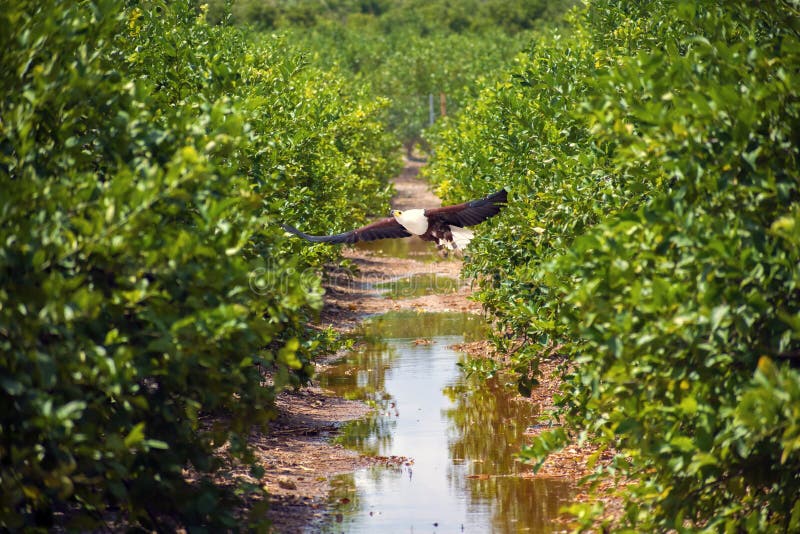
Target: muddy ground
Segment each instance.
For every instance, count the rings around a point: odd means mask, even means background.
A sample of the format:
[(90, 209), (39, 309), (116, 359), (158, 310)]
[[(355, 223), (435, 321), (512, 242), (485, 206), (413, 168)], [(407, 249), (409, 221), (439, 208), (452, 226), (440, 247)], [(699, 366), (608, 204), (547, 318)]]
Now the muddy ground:
[[(363, 404), (334, 397), (315, 387), (297, 392), (284, 392), (278, 399), (279, 417), (267, 434), (254, 436), (253, 445), (266, 471), (266, 486), (271, 498), (270, 518), (275, 532), (286, 533), (312, 531), (327, 518), (328, 478), (332, 475), (355, 470), (375, 461), (331, 443), (340, 425), (368, 413), (368, 408)], [(320, 319), (321, 326), (331, 326), (338, 331), (347, 332), (356, 327), (364, 316), (402, 309), (416, 309), (422, 311), (461, 311), (481, 313), (480, 306), (469, 299), (471, 292), (469, 284), (463, 283), (455, 292), (408, 298), (389, 299), (376, 290), (373, 284), (421, 273), (458, 279), (462, 264), (460, 260), (452, 258), (436, 261), (414, 258), (403, 259), (385, 256), (368, 250), (348, 248), (343, 253), (357, 268), (356, 275), (336, 271), (327, 283), (324, 309)], [(430, 190), (426, 183), (416, 177), (421, 163), (408, 161), (403, 173), (395, 179), (396, 195), (392, 204), (395, 209), (438, 206), (441, 202)], [(593, 449), (571, 447), (550, 458), (538, 476), (561, 477), (576, 481), (587, 473), (586, 459)], [(552, 396), (558, 386), (556, 370), (558, 363), (555, 359), (545, 370), (543, 383), (534, 394), (532, 402), (538, 402), (545, 408), (552, 404)], [(484, 357), (503, 357), (493, 353), (488, 342), (479, 342), (463, 346), (464, 351)]]

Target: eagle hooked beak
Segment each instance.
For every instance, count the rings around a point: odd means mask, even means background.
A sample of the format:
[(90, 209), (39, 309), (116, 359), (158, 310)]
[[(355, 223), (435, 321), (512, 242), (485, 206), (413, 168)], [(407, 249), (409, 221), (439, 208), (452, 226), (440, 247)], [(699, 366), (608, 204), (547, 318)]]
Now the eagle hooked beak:
[(398, 210), (392, 210), (391, 212), (391, 216), (396, 217), (402, 214), (402, 211)]

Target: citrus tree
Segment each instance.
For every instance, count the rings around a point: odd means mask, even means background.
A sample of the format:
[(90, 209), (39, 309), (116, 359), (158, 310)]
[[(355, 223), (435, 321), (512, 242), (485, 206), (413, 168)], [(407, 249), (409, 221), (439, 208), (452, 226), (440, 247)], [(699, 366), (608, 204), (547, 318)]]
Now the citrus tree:
[(421, 132), (430, 125), (429, 96), (434, 96), (434, 116), (441, 119), (440, 96), (444, 95), (446, 114), (456, 114), (466, 102), (476, 96), (483, 79), (489, 77), (512, 56), (526, 46), (538, 28), (559, 23), (563, 12), (572, 2), (549, 3), (542, 0), (474, 0), (455, 2), (444, 0), (360, 1), (354, 0), (280, 2), (273, 0), (244, 0), (231, 4), (222, 0), (211, 0), (208, 18), (213, 21), (228, 20), (241, 25), (248, 25), (268, 36), (276, 32), (309, 52), (309, 61), (326, 69), (338, 69), (360, 90), (367, 90), (377, 97), (389, 99), (388, 127), (409, 148), (422, 141)]
[[(538, 438), (522, 455), (535, 463), (570, 439), (590, 438), (619, 452), (609, 469), (630, 478), (622, 524), (638, 531), (699, 529), (735, 531), (793, 531), (800, 528), (800, 395), (800, 373), (796, 370), (800, 344), (800, 253), (798, 143), (800, 46), (796, 5), (774, 1), (754, 7), (739, 2), (615, 2), (600, 0), (573, 15), (571, 33), (551, 35), (518, 60), (505, 80), (487, 88), (463, 116), (434, 137), (436, 160), (430, 173), (447, 200), (467, 198), (507, 185), (513, 200), (488, 237), (475, 241), (467, 269), (480, 280), (479, 297), (496, 317), (498, 329), (525, 342), (512, 359), (523, 392), (535, 385), (537, 362), (555, 351), (567, 357), (559, 414), (566, 425)], [(573, 511), (590, 518), (588, 505)]]
[[(384, 212), (390, 192), (386, 182), (397, 166), (395, 142), (383, 132), (382, 103), (344, 90), (340, 78), (308, 67), (301, 55), (277, 41), (255, 44), (241, 30), (206, 24), (204, 11), (188, 1), (134, 3), (103, 0), (96, 2), (4, 1), (0, 10), (0, 92), (0, 302), (0, 526), (6, 529), (92, 529), (109, 522), (153, 529), (201, 525), (232, 528), (248, 521), (233, 516), (234, 489), (260, 493), (259, 487), (221, 488), (213, 475), (227, 455), (251, 465), (246, 436), (274, 416), (274, 397), (283, 387), (308, 381), (311, 360), (321, 340), (305, 326), (321, 305), (322, 290), (315, 271), (338, 254), (333, 248), (304, 253), (284, 236), (277, 223), (317, 214), (320, 226), (344, 227), (373, 210)], [(342, 207), (361, 204), (356, 214)]]

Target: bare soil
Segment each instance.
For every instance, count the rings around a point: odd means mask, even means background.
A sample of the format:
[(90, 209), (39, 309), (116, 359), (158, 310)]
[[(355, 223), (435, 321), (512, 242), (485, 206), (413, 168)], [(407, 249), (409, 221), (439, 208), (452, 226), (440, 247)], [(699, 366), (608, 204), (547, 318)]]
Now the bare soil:
[[(265, 481), (271, 500), (269, 516), (275, 532), (287, 533), (312, 531), (330, 514), (326, 500), (329, 490), (328, 480), (331, 475), (352, 471), (376, 461), (333, 444), (332, 440), (343, 423), (363, 416), (370, 410), (362, 404), (335, 397), (313, 386), (298, 392), (283, 392), (278, 399), (279, 417), (267, 434), (253, 436), (252, 444), (266, 470)], [(414, 309), (422, 311), (462, 311), (480, 313), (481, 307), (470, 299), (471, 289), (466, 283), (453, 293), (427, 295), (414, 298), (388, 299), (373, 288), (373, 284), (395, 277), (404, 277), (422, 273), (458, 278), (463, 263), (456, 259), (434, 262), (386, 257), (349, 247), (343, 253), (356, 267), (355, 274), (337, 272), (327, 281), (325, 303), (320, 319), (321, 326), (330, 326), (341, 332), (353, 330), (365, 316), (403, 309)], [(395, 209), (437, 206), (441, 203), (424, 182), (416, 178), (421, 162), (407, 161), (405, 171), (393, 181), (397, 192), (392, 204)], [(591, 446), (571, 447), (552, 456), (536, 476), (566, 478), (576, 481), (590, 472), (587, 466), (587, 458), (596, 451)], [(552, 397), (558, 388), (557, 359), (545, 366), (542, 383), (535, 392), (531, 401), (539, 403), (545, 411), (552, 403)], [(490, 344), (484, 341), (465, 345), (460, 349), (482, 357), (503, 358), (495, 353)], [(601, 461), (608, 458), (610, 453), (600, 454)]]
[(330, 442), (340, 425), (347, 421), (363, 417), (370, 409), (363, 404), (328, 395), (318, 388), (313, 387), (294, 392), (285, 392), (280, 395), (277, 402), (280, 415), (270, 428), (268, 433), (254, 436), (250, 442), (266, 472), (263, 480), (270, 496), (269, 518), (272, 522), (274, 531), (284, 533), (299, 532), (324, 520), (326, 513), (326, 498), (329, 491), (328, 476), (353, 470), (369, 464), (369, 460), (356, 453)]

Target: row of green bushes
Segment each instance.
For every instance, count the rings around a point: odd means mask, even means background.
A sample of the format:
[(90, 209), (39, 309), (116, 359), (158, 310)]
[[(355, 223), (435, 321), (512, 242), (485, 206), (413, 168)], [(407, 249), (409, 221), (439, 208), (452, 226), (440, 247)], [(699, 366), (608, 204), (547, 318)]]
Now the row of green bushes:
[(544, 0), (462, 0), (455, 2), (448, 0), (327, 0), (323, 2), (316, 0), (235, 0), (209, 0), (209, 15), (212, 23), (229, 17), (234, 23), (251, 25), (264, 32), (289, 27), (309, 28), (329, 22), (342, 26), (358, 26), (372, 33), (387, 35), (396, 32), (409, 30), (419, 35), (426, 35), (438, 33), (468, 33), (499, 30), (505, 33), (515, 33), (547, 25), (575, 1), (551, 2)]
[(238, 0), (232, 3), (220, 0), (210, 2), (208, 18), (211, 22), (226, 21), (255, 28), (265, 36), (275, 32), (308, 52), (311, 63), (326, 70), (338, 70), (356, 86), (378, 97), (389, 99), (388, 126), (410, 150), (421, 141), (421, 132), (430, 125), (429, 95), (434, 96), (434, 113), (437, 118), (441, 115), (440, 95), (444, 95), (446, 114), (456, 114), (465, 103), (475, 98), (482, 82), (528, 44), (539, 28), (557, 23), (570, 2), (554, 3), (541, 0), (473, 0), (461, 3), (444, 0), (365, 1), (359, 0), (337, 0), (322, 2), (307, 0), (291, 2)]
[(487, 32), (480, 35), (449, 33), (420, 36), (410, 29), (389, 34), (370, 32), (357, 27), (341, 26), (335, 23), (318, 24), (313, 30), (287, 30), (287, 39), (312, 52), (309, 60), (325, 69), (336, 69), (349, 77), (353, 83), (389, 100), (387, 123), (390, 130), (409, 148), (422, 141), (421, 134), (430, 124), (429, 96), (434, 96), (433, 109), (435, 120), (439, 120), (443, 112), (448, 115), (457, 114), (464, 104), (477, 97), (479, 87), (512, 56), (528, 44), (528, 39), (499, 32)]
[(260, 487), (219, 487), (212, 477), (226, 455), (250, 463), (246, 442), (249, 431), (274, 416), (274, 397), (283, 387), (308, 381), (310, 356), (325, 339), (308, 331), (306, 324), (320, 307), (322, 290), (315, 272), (338, 253), (335, 248), (309, 248), (285, 238), (277, 223), (304, 221), (308, 231), (343, 230), (372, 212), (386, 213), (390, 191), (388, 180), (398, 167), (397, 143), (384, 132), (385, 103), (358, 92), (336, 75), (312, 67), (286, 43), (273, 39), (253, 44), (241, 30), (207, 24), (204, 10), (190, 1), (161, 2), (23, 0), (3, 3), (0, 17), (0, 365), (0, 529), (92, 528), (123, 523), (152, 529), (202, 525), (232, 528), (248, 520), (233, 517), (232, 496)]
[[(571, 439), (592, 439), (619, 452), (607, 470), (630, 478), (621, 525), (638, 531), (687, 530), (781, 532), (800, 530), (800, 191), (800, 19), (794, 2), (710, 2), (597, 0), (572, 15), (569, 34), (553, 33), (520, 58), (504, 80), (488, 86), (466, 111), (431, 134), (435, 157), (429, 173), (446, 202), (474, 198), (505, 185), (510, 191), (511, 202), (487, 236), (473, 243), (466, 271), (479, 279), (479, 297), (496, 319), (498, 331), (526, 341), (512, 359), (523, 392), (536, 384), (537, 362), (555, 352), (567, 357), (558, 414), (566, 424), (536, 440), (522, 455), (534, 463)], [(599, 505), (583, 505), (573, 509), (589, 525)], [(492, 364), (474, 363), (472, 368), (486, 371)]]

